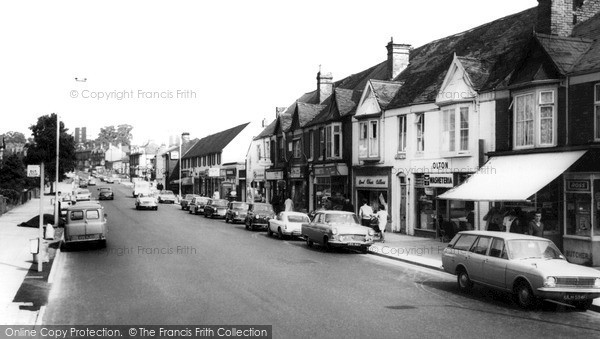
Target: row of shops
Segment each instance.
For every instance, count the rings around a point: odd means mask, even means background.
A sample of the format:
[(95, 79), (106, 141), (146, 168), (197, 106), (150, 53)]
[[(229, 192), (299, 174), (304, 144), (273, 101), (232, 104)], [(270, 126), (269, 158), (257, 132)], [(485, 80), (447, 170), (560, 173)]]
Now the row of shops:
[(198, 194), (202, 196), (234, 200), (238, 200), (238, 197), (246, 197), (246, 175), (244, 165), (236, 164), (231, 164), (218, 167), (213, 167), (202, 170), (193, 171), (187, 176), (181, 179), (182, 194)]

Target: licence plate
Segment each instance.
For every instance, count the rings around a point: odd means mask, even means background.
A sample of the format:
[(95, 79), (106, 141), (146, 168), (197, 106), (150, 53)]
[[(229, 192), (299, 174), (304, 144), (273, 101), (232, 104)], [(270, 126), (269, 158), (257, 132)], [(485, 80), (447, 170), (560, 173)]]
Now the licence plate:
[(583, 294), (567, 294), (564, 296), (564, 300), (571, 300), (569, 301), (576, 300), (586, 300), (587, 298), (587, 296)]
[(81, 235), (77, 238), (80, 240), (90, 239), (94, 239), (97, 238), (97, 235)]
[(361, 246), (361, 245), (360, 243), (350, 242), (352, 243), (348, 243), (348, 246)]

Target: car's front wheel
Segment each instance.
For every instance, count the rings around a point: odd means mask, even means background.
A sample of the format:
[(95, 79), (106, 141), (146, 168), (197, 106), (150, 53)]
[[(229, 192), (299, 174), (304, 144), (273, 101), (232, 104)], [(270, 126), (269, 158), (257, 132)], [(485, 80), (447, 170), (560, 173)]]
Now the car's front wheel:
[(469, 276), (466, 270), (462, 269), (457, 273), (457, 282), (460, 290), (465, 292), (470, 290), (473, 286), (473, 282), (471, 281)]
[(279, 239), (283, 240), (285, 237), (281, 230), (280, 226), (278, 229), (278, 235)]
[(270, 225), (268, 225), (267, 228), (267, 235), (270, 237), (272, 237), (274, 233), (272, 231), (270, 227)]
[(531, 288), (528, 283), (523, 281), (524, 282), (519, 282), (515, 285), (514, 290), (514, 297), (515, 301), (519, 307), (526, 309), (532, 308), (535, 304), (536, 298)]

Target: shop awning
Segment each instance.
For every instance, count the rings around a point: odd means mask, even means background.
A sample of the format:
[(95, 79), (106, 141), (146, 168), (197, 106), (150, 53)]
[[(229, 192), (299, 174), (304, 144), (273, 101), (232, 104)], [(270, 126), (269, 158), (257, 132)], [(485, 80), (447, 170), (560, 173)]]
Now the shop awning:
[(582, 156), (586, 151), (559, 152), (501, 156), (493, 157), (473, 175), (462, 184), (438, 196), (438, 199), (478, 201), (525, 201), (565, 171)]

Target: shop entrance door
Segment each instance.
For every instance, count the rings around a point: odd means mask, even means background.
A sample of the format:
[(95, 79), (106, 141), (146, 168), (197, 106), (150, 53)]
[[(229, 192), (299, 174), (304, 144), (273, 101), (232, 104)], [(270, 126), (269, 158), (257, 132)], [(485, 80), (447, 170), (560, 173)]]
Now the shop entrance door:
[(401, 184), (400, 191), (401, 189), (400, 210), (400, 229), (394, 231), (399, 231), (402, 233), (406, 234), (406, 195), (407, 191), (406, 184)]

